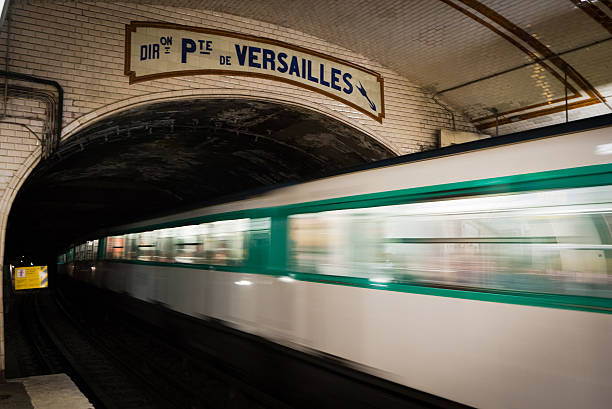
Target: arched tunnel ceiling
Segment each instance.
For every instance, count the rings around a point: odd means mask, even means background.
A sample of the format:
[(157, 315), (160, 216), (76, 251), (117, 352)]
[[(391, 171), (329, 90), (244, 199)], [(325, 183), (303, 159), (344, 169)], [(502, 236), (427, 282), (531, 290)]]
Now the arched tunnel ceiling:
[(202, 99), (164, 102), (138, 106), (107, 117), (90, 126), (63, 142), (56, 156), (38, 165), (19, 192), (10, 214), (7, 238), (7, 254), (9, 258), (19, 249), (27, 249), (33, 254), (56, 251), (76, 238), (95, 230), (168, 212), (172, 209), (187, 208), (249, 190), (321, 177), (349, 167), (393, 156), (393, 152), (369, 136), (345, 124), (319, 113), (302, 108), (261, 101), (226, 99)]
[(271, 0), (128, 0), (127, 3), (139, 3), (157, 7), (172, 6), (216, 11), (266, 22), (296, 30), (344, 47), (394, 70), (465, 113), (478, 127), (491, 134), (496, 124), (491, 110), (498, 110), (498, 118), (506, 133), (564, 121), (565, 77), (567, 72), (569, 120), (610, 113), (612, 105), (601, 102), (612, 96), (612, 2), (608, 0), (432, 0), (425, 1), (395, 0), (321, 0), (301, 1)]

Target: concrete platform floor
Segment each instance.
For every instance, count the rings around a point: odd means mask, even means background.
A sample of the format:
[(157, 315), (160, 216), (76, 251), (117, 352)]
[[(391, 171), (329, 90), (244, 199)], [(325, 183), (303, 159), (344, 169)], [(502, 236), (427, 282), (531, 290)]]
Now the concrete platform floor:
[(66, 374), (52, 374), (54, 375), (33, 376), (33, 377), (10, 379), (5, 383), (0, 385), (0, 407), (3, 409), (93, 409), (94, 407)]

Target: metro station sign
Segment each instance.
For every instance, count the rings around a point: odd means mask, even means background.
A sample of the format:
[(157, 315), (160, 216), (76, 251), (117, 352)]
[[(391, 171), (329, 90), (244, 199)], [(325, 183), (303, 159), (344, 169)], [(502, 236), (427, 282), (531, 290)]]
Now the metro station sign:
[(380, 74), (347, 61), (300, 47), (270, 39), (217, 30), (153, 22), (133, 22), (126, 27), (125, 62), (125, 75), (129, 76), (129, 84), (167, 77), (208, 74), (240, 75), (266, 78), (296, 85), (326, 95), (354, 108), (381, 123), (384, 115), (383, 79)]

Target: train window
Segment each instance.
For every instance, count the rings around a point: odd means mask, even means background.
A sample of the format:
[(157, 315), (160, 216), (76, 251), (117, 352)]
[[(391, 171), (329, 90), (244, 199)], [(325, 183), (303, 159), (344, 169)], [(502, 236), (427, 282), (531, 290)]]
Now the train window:
[(269, 241), (270, 218), (248, 219), (227, 220), (177, 227), (110, 237), (106, 237), (106, 259), (119, 259), (196, 264), (205, 264), (235, 266), (242, 265), (247, 257), (248, 251), (246, 244), (250, 232), (258, 232), (260, 240), (262, 231), (268, 232), (265, 239)]
[(106, 245), (106, 258), (109, 259), (115, 259), (115, 260), (123, 258), (124, 244), (124, 236), (112, 236), (107, 238)]
[(506, 289), (522, 291), (612, 297), (612, 243), (610, 226), (612, 221), (612, 187), (599, 187), (533, 192), (500, 196), (478, 197), (370, 208), (332, 211), (310, 214), (294, 215), (289, 218), (291, 268), (298, 271), (332, 275), (364, 277), (378, 283), (390, 281), (473, 288)]
[(244, 245), (246, 234), (249, 229), (249, 219), (238, 219), (236, 220), (226, 220), (208, 223), (208, 232), (205, 238), (205, 242), (204, 246), (206, 259), (209, 264), (220, 265), (241, 265), (245, 258), (245, 249)]
[(160, 231), (148, 231), (148, 232), (137, 233), (136, 248), (136, 259), (143, 261), (157, 261), (157, 237)]
[(81, 244), (76, 247), (77, 251), (76, 256), (77, 254), (77, 261), (81, 261), (86, 260), (86, 252), (87, 248), (85, 243), (83, 244)]
[(293, 268), (301, 271), (334, 275), (341, 275), (341, 271), (346, 263), (339, 259), (341, 251), (346, 247), (339, 237), (347, 230), (340, 223), (349, 219), (336, 212), (326, 212), (316, 214), (296, 215), (289, 217), (290, 235), (290, 246), (292, 253)]
[(176, 249), (175, 244), (176, 228), (170, 228), (157, 230), (154, 232), (157, 234), (156, 251), (156, 255), (157, 261), (162, 262), (174, 262), (175, 252)]
[(239, 219), (237, 220), (227, 220), (158, 230), (151, 233), (150, 241), (155, 243), (155, 260), (162, 262), (172, 262), (190, 264), (204, 264), (237, 266), (244, 262), (246, 252), (244, 244), (249, 227), (249, 219)]
[(84, 261), (84, 260), (89, 261), (94, 261), (96, 256), (98, 245), (98, 240), (94, 240), (92, 241), (88, 241), (78, 246), (79, 250), (79, 260)]
[(137, 251), (138, 247), (137, 243), (138, 235), (137, 233), (131, 233), (126, 235), (125, 234), (124, 247), (125, 245), (124, 254), (124, 259), (129, 260), (137, 260)]
[(189, 226), (183, 226), (175, 229), (176, 234), (175, 239), (175, 261), (180, 263), (201, 264), (206, 261), (204, 250), (204, 245), (205, 237), (208, 232), (208, 225), (191, 225)]
[(99, 243), (99, 239), (98, 241), (97, 239), (92, 241), (92, 247), (91, 260), (93, 261), (97, 259), (98, 249)]

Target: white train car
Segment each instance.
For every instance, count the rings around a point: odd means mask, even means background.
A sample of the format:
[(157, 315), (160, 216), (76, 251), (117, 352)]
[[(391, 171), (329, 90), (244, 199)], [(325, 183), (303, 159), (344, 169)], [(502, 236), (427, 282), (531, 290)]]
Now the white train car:
[[(269, 191), (260, 195), (117, 228), (69, 251), (68, 259), (91, 260), (96, 266), (76, 278), (199, 318), (213, 318), (235, 328), (296, 349), (339, 357), (365, 372), (463, 404), (485, 408), (608, 408), (612, 403), (612, 169), (612, 129), (609, 118), (597, 128), (527, 139), (506, 136), (504, 144), (479, 141), (459, 155), (449, 148), (436, 157), (390, 164)], [(100, 245), (96, 256), (85, 255), (92, 245)]]

